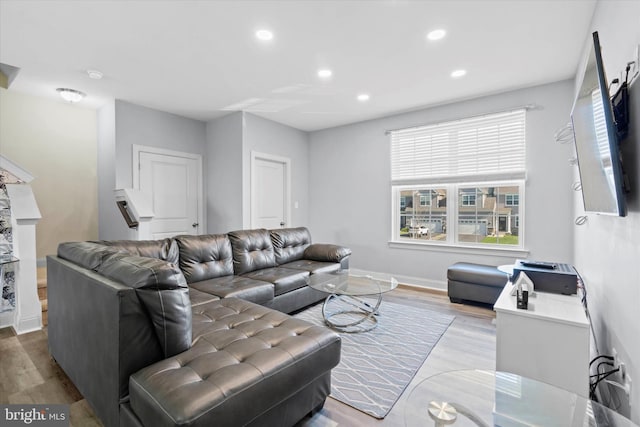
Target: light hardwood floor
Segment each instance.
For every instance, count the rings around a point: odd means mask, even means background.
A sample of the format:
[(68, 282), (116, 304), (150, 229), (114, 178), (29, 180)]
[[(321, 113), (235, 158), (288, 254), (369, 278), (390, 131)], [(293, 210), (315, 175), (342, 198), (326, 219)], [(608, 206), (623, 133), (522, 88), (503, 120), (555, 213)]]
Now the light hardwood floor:
[[(432, 375), (442, 372), (461, 369), (495, 369), (495, 313), (490, 309), (466, 305), (451, 304), (445, 294), (402, 287), (384, 295), (384, 300), (404, 304), (423, 307), (442, 313), (456, 315), (455, 319), (438, 343), (403, 394), (385, 419), (377, 420), (329, 397), (323, 410), (315, 415), (300, 422), (298, 427), (405, 426), (405, 400), (416, 384)], [(70, 404), (71, 426), (101, 426), (92, 410), (71, 382), (48, 354), (46, 329), (42, 331), (16, 336), (10, 328), (0, 329), (0, 403), (27, 403)]]

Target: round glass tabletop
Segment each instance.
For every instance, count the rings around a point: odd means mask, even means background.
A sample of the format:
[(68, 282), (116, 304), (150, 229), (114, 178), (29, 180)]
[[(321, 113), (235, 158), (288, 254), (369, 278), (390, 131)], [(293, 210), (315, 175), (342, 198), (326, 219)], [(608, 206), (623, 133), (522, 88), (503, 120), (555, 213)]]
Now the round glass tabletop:
[(407, 427), (441, 426), (448, 425), (461, 426), (520, 427), (524, 426), (565, 427), (591, 427), (601, 426), (624, 427), (639, 427), (628, 419), (613, 411), (595, 402), (551, 385), (509, 373), (480, 370), (462, 370), (442, 373), (423, 380), (410, 392), (405, 408), (405, 423)]
[(331, 294), (358, 296), (381, 294), (395, 289), (398, 285), (398, 281), (392, 276), (381, 274), (376, 274), (376, 276), (350, 274), (349, 270), (340, 270), (339, 272), (314, 274), (308, 277), (308, 285), (314, 289)]

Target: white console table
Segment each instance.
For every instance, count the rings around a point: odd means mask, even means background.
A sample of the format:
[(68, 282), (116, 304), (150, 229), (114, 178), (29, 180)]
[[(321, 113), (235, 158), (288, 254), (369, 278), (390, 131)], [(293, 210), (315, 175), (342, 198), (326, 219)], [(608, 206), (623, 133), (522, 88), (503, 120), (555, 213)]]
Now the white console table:
[(496, 370), (513, 373), (560, 387), (588, 398), (589, 380), (589, 346), (590, 332), (588, 320), (579, 296), (536, 292), (534, 296), (530, 296), (528, 302), (528, 310), (516, 309), (516, 296), (510, 295), (514, 285), (508, 282), (494, 306), (496, 313)]

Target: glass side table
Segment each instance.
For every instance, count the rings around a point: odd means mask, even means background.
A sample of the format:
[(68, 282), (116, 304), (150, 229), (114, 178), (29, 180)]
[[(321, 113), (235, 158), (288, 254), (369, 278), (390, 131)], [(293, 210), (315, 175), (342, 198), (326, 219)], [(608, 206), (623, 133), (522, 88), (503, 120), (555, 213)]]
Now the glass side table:
[(426, 379), (416, 385), (409, 395), (405, 407), (405, 426), (410, 427), (439, 426), (452, 425), (456, 426), (509, 427), (540, 426), (549, 427), (639, 427), (628, 419), (597, 403), (576, 394), (551, 385), (509, 373), (479, 370), (462, 370), (442, 373)]

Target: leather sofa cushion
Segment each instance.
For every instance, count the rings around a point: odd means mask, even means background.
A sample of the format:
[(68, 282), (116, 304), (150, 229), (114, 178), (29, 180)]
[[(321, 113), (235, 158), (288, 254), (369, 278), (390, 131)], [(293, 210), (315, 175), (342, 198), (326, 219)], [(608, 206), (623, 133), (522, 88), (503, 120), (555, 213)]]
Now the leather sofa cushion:
[(99, 241), (97, 243), (126, 252), (131, 255), (154, 258), (166, 261), (177, 265), (178, 263), (179, 254), (177, 242), (173, 239), (167, 238), (160, 240), (140, 241), (128, 240), (106, 241)]
[(329, 329), (306, 322), (267, 308), (234, 298), (230, 298), (209, 303), (204, 314), (210, 318), (209, 329), (195, 340), (190, 350), (147, 367), (132, 375), (130, 381), (130, 405), (144, 426), (244, 426), (336, 366), (340, 358), (340, 337)]
[(274, 284), (242, 276), (225, 276), (189, 284), (191, 288), (223, 298), (236, 297), (259, 304), (264, 304), (274, 298)]
[(269, 231), (265, 229), (256, 229), (252, 230), (239, 230), (228, 233), (232, 248), (234, 272), (238, 275), (252, 271), (276, 266), (276, 262), (274, 250)]
[(93, 242), (68, 242), (59, 244), (57, 252), (59, 257), (85, 268), (95, 271), (102, 263), (104, 258), (111, 256), (120, 251), (115, 248), (108, 248), (103, 245)]
[(313, 244), (304, 250), (303, 258), (316, 261), (333, 262), (339, 262), (346, 257), (351, 255), (351, 249), (337, 245), (327, 244)]
[(200, 281), (234, 274), (231, 244), (228, 237), (223, 234), (218, 235), (178, 236), (175, 239), (179, 248), (179, 265), (188, 283), (192, 283)]
[(193, 307), (213, 301), (220, 299), (218, 296), (198, 290), (190, 286), (189, 289), (189, 298), (191, 303), (192, 309), (192, 319), (193, 317)]
[(325, 262), (315, 261), (304, 259), (299, 260), (280, 265), (279, 267), (284, 268), (307, 271), (312, 274), (325, 273), (329, 273), (337, 271), (341, 269), (341, 265), (339, 263), (331, 262)]
[(270, 231), (271, 239), (274, 249), (277, 264), (279, 265), (298, 260), (302, 258), (305, 250), (311, 243), (311, 236), (309, 230), (305, 227), (299, 227), (295, 228), (277, 229)]
[(122, 283), (133, 288), (144, 288), (170, 290), (180, 288), (187, 288), (186, 280), (178, 267), (174, 264), (159, 259), (129, 255), (125, 253), (117, 253), (103, 259), (105, 260), (96, 268), (96, 272), (104, 276)]
[(169, 357), (182, 352), (190, 348), (192, 335), (192, 312), (189, 291), (182, 273), (175, 265), (158, 259), (133, 256), (122, 253), (118, 253), (106, 258), (98, 268), (96, 272), (106, 277), (124, 284), (136, 289), (138, 297), (144, 305), (152, 323), (159, 343), (165, 357)]
[(273, 283), (275, 297), (291, 291), (297, 289), (307, 286), (307, 278), (310, 276), (308, 271), (290, 269), (279, 267), (272, 268), (267, 268), (246, 273), (242, 276), (253, 279)]

